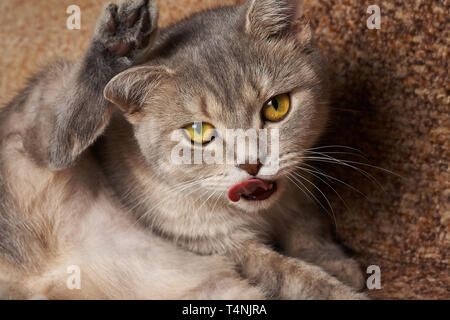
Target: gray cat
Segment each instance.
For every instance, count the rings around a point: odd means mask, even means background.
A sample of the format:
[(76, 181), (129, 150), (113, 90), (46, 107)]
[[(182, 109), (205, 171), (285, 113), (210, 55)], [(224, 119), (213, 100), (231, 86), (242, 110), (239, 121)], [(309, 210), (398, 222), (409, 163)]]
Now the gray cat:
[[(0, 296), (4, 298), (26, 298), (205, 299), (364, 299), (365, 295), (356, 291), (362, 287), (363, 279), (357, 263), (344, 255), (342, 249), (333, 242), (315, 207), (295, 186), (298, 182), (292, 174), (301, 163), (306, 150), (312, 146), (322, 132), (327, 120), (327, 98), (323, 62), (312, 44), (310, 29), (302, 17), (301, 6), (294, 0), (250, 0), (241, 6), (228, 7), (202, 12), (165, 29), (157, 30), (157, 5), (149, 0), (127, 0), (106, 6), (99, 20), (90, 45), (82, 58), (76, 64), (61, 62), (53, 65), (34, 77), (29, 84), (0, 114)], [(178, 142), (171, 138), (180, 129), (185, 133), (184, 142), (194, 150), (219, 152), (219, 138), (228, 129), (263, 129), (279, 131), (279, 168), (272, 174), (264, 174), (267, 164), (260, 158), (255, 164), (173, 164), (172, 153)], [(73, 291), (66, 284), (70, 265), (81, 269), (81, 287)]]

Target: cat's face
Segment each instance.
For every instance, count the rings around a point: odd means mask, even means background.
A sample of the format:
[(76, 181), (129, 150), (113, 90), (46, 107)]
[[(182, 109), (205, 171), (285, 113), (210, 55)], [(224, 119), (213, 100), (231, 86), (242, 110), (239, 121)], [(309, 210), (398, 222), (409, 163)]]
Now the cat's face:
[[(206, 36), (160, 62), (165, 67), (143, 67), (128, 76), (143, 79), (153, 72), (159, 76), (151, 76), (151, 85), (144, 87), (148, 93), (140, 110), (128, 117), (134, 125), (136, 138), (147, 163), (160, 177), (174, 186), (174, 193), (191, 198), (201, 204), (205, 201), (226, 203), (248, 211), (256, 211), (268, 208), (278, 200), (289, 182), (288, 174), (300, 164), (303, 151), (311, 146), (322, 132), (327, 117), (326, 98), (322, 82), (321, 60), (311, 46), (306, 26), (295, 26), (296, 30), (282, 30), (283, 34), (264, 36), (251, 30), (257, 26), (248, 25), (252, 8), (247, 5), (233, 12), (234, 25), (223, 32), (217, 31), (213, 38)], [(267, 148), (257, 144), (257, 157), (251, 147), (241, 148), (230, 135), (246, 133), (258, 138), (266, 132), (260, 130), (267, 130)], [(237, 16), (241, 16), (244, 9), (246, 25), (241, 29), (236, 27)], [(254, 165), (244, 165), (236, 160), (240, 156)], [(229, 153), (231, 149), (235, 152), (233, 158)], [(290, 23), (286, 28), (294, 28)]]

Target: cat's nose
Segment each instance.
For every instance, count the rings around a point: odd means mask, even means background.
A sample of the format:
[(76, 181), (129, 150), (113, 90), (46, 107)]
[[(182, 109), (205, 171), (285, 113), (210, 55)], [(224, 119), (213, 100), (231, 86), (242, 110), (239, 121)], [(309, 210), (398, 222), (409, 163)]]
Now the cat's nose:
[(239, 168), (245, 171), (251, 175), (254, 176), (256, 176), (259, 172), (263, 164), (258, 160), (257, 164), (243, 164), (239, 165)]

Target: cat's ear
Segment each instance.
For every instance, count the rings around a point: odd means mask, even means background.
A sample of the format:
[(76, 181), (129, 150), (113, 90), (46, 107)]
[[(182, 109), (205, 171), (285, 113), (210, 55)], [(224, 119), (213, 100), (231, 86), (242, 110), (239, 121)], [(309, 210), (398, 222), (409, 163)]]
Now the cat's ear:
[(116, 105), (127, 115), (135, 114), (141, 110), (147, 98), (164, 80), (169, 78), (173, 73), (172, 71), (164, 67), (146, 66), (142, 66), (129, 69), (115, 76), (106, 86), (104, 90), (104, 95), (106, 99)]
[(281, 35), (293, 35), (297, 37), (298, 41), (305, 42), (311, 40), (311, 31), (309, 25), (304, 17), (303, 6), (303, 0), (248, 0), (246, 6), (247, 10), (246, 17), (246, 32), (262, 38), (268, 38)]

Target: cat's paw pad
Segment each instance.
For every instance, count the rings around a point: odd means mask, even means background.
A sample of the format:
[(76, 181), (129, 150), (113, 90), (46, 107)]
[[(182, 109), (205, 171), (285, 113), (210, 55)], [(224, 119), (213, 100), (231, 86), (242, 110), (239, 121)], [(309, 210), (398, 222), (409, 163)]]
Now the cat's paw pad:
[(151, 39), (154, 34), (157, 27), (157, 8), (154, 2), (150, 0), (127, 0), (114, 4), (110, 4), (106, 7), (97, 27), (98, 38), (107, 50), (112, 54), (119, 57), (129, 57), (133, 56), (135, 52), (148, 46)]

